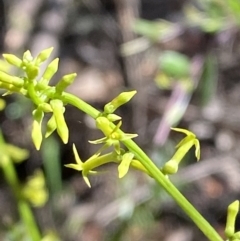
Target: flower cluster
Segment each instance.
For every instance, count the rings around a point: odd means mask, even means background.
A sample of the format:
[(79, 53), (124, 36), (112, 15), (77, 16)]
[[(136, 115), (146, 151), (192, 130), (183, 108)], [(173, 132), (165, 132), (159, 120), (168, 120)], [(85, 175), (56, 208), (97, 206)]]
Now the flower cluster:
[(64, 117), (64, 102), (61, 97), (63, 92), (74, 80), (76, 76), (75, 73), (66, 75), (62, 77), (55, 87), (48, 84), (58, 69), (59, 58), (55, 58), (46, 68), (42, 76), (39, 77), (40, 68), (41, 64), (49, 58), (53, 48), (49, 48), (40, 52), (36, 58), (33, 58), (30, 51), (26, 51), (21, 59), (14, 55), (10, 54), (3, 54), (3, 56), (8, 63), (20, 69), (24, 72), (24, 76), (20, 77), (12, 76), (0, 70), (0, 87), (7, 90), (5, 94), (19, 93), (31, 99), (35, 106), (35, 108), (32, 113), (33, 117), (32, 138), (37, 150), (39, 150), (42, 142), (42, 123), (45, 113), (53, 113), (47, 124), (47, 129), (45, 137), (49, 136), (56, 130), (64, 143), (68, 142), (69, 131)]
[[(138, 160), (134, 159), (134, 154), (121, 148), (121, 142), (130, 139), (137, 137), (137, 134), (124, 133), (120, 128), (122, 123), (121, 121), (121, 117), (113, 113), (117, 108), (131, 100), (131, 99), (136, 93), (136, 91), (130, 91), (128, 92), (124, 92), (119, 95), (111, 101), (104, 106), (104, 110), (96, 119), (96, 127), (104, 133), (104, 137), (100, 139), (92, 141), (88, 141), (92, 144), (103, 144), (101, 148), (92, 156), (84, 162), (82, 162), (77, 152), (75, 145), (73, 145), (73, 150), (76, 162), (76, 164), (68, 164), (64, 166), (72, 168), (78, 171), (82, 171), (83, 178), (88, 186), (91, 187), (90, 182), (87, 176), (90, 174), (98, 174), (94, 169), (102, 165), (110, 162), (114, 162), (119, 164), (118, 169), (119, 174), (119, 178), (124, 177), (127, 173), (131, 164), (134, 168), (148, 172)], [(113, 151), (106, 154), (102, 155), (102, 152), (109, 148), (109, 147), (113, 147)], [(116, 125), (112, 122), (119, 121)]]

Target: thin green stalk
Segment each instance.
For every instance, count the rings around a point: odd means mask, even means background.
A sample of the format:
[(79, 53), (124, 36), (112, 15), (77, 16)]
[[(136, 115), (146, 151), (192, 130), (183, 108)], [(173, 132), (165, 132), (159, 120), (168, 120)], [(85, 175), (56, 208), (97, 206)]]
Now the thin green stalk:
[[(210, 241), (223, 241), (223, 240), (213, 227), (206, 221), (203, 217), (193, 206), (178, 190), (172, 183), (154, 164), (151, 160), (134, 141), (130, 140), (126, 140), (121, 142), (131, 151), (135, 154), (135, 156), (142, 164), (147, 170), (150, 174), (165, 190), (176, 202), (183, 210), (193, 221), (205, 235)], [(64, 93), (63, 98), (65, 101), (81, 110), (95, 119), (99, 116), (100, 112), (90, 105), (81, 100), (75, 96), (68, 93)]]
[(59, 193), (62, 189), (61, 165), (60, 158), (60, 145), (53, 136), (51, 136), (43, 142), (42, 152), (44, 169), (46, 173), (47, 183), (48, 181), (48, 186), (50, 190), (51, 197)]
[(40, 241), (41, 239), (41, 235), (37, 225), (36, 222), (35, 218), (29, 205), (25, 200), (22, 199), (18, 201), (18, 210), (21, 218), (23, 222), (24, 223), (29, 235), (30, 236), (32, 241)]
[(151, 175), (165, 190), (176, 202), (183, 210), (193, 221), (205, 235), (209, 240), (214, 241), (223, 241), (223, 240), (213, 227), (211, 226), (207, 220), (203, 218), (203, 217), (194, 207), (179, 191), (168, 178), (162, 173), (145, 153), (141, 150), (136, 143), (131, 140), (125, 140), (127, 141), (123, 141), (124, 145), (135, 154), (135, 155), (141, 162)]
[(39, 241), (41, 240), (41, 236), (37, 225), (31, 209), (29, 205), (23, 198), (21, 194), (21, 188), (17, 175), (13, 162), (7, 154), (4, 154), (4, 146), (5, 144), (3, 138), (2, 133), (0, 133), (0, 145), (1, 149), (3, 149), (0, 159), (1, 165), (5, 178), (5, 179), (12, 190), (17, 202), (19, 214), (21, 219), (22, 220), (29, 235), (32, 241)]
[[(82, 166), (83, 170), (87, 172), (101, 165), (109, 163), (117, 159), (117, 157), (116, 153), (107, 153), (109, 154), (102, 155), (98, 157), (94, 158), (91, 160), (89, 160), (83, 163)], [(115, 162), (117, 162), (116, 160)]]
[(71, 94), (64, 92), (62, 96), (62, 100), (72, 105), (86, 113), (88, 115), (95, 119), (99, 116), (100, 112), (90, 105), (77, 97)]

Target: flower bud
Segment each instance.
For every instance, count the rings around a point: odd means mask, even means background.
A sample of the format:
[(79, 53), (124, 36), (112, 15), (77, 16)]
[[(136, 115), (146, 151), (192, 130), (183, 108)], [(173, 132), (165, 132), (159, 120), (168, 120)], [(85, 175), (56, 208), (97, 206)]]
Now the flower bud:
[(98, 117), (96, 120), (96, 124), (97, 128), (101, 130), (104, 134), (105, 136), (109, 136), (112, 132), (113, 130), (110, 126), (110, 121), (105, 117)]
[(227, 217), (225, 232), (225, 235), (229, 238), (231, 238), (235, 232), (235, 223), (237, 214), (239, 210), (239, 202), (238, 200), (234, 202), (228, 206)]
[(71, 73), (73, 74), (70, 74), (63, 76), (59, 82), (57, 83), (56, 88), (56, 92), (60, 93), (61, 94), (68, 86), (72, 84), (75, 79), (77, 75), (76, 73)]
[(164, 174), (173, 174), (177, 173), (178, 169), (178, 165), (179, 165), (177, 161), (175, 160), (171, 160), (167, 162), (166, 162), (162, 170)]
[(41, 126), (44, 115), (43, 111), (37, 109), (33, 111), (33, 117), (34, 119), (32, 129), (32, 139), (35, 146), (37, 150), (40, 150), (40, 148), (42, 141), (42, 133)]
[(44, 112), (48, 113), (53, 111), (51, 105), (47, 103), (42, 103), (40, 104), (39, 104), (38, 108), (42, 110)]
[(107, 118), (110, 122), (114, 122), (118, 120), (121, 120), (121, 117), (115, 114), (109, 114), (108, 113)]
[(4, 59), (10, 64), (19, 68), (21, 68), (22, 64), (22, 60), (16, 56), (11, 54), (3, 54)]
[(25, 71), (26, 71), (27, 77), (28, 75), (28, 80), (31, 81), (32, 81), (38, 76), (39, 72), (39, 67), (36, 66), (31, 63), (29, 63)]
[(30, 63), (33, 59), (33, 58), (30, 51), (28, 49), (25, 53), (24, 51), (23, 58), (23, 65), (25, 66), (29, 65), (27, 64)]
[(53, 60), (47, 67), (42, 77), (42, 80), (41, 81), (45, 83), (45, 81), (47, 85), (48, 83), (56, 72), (57, 72), (58, 68), (59, 58), (57, 58)]
[(35, 61), (36, 65), (39, 65), (49, 58), (49, 57), (51, 54), (53, 50), (53, 47), (46, 49), (40, 52), (38, 56), (37, 56)]
[(12, 76), (1, 71), (0, 72), (0, 82), (1, 82), (14, 85), (14, 86), (19, 87), (21, 88), (24, 84), (24, 80), (23, 79), (18, 77)]
[(57, 129), (57, 125), (54, 115), (52, 115), (52, 116), (47, 123), (47, 128), (45, 136), (45, 138), (47, 138)]
[(105, 105), (104, 108), (104, 113), (110, 114), (112, 113), (118, 108), (122, 105), (130, 101), (132, 98), (137, 92), (138, 91), (130, 91), (128, 92), (123, 92), (120, 94), (110, 102)]
[(53, 110), (53, 115), (54, 115), (57, 126), (57, 130), (58, 134), (61, 138), (64, 144), (66, 144), (68, 141), (69, 136), (69, 132), (63, 113), (64, 111), (63, 102), (60, 100), (55, 99), (57, 100), (52, 100), (51, 99), (50, 104)]

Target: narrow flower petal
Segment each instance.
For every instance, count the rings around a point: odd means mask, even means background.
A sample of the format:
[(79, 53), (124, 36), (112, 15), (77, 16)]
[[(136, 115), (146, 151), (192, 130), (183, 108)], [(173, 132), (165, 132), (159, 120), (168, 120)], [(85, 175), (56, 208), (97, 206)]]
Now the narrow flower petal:
[(77, 151), (75, 144), (73, 144), (73, 151), (75, 159), (78, 165), (82, 165), (83, 163), (80, 158)]
[(67, 164), (63, 166), (74, 169), (78, 171), (81, 171), (82, 169), (82, 167), (78, 164)]
[(119, 178), (120, 178), (124, 177), (127, 173), (129, 169), (131, 162), (134, 156), (134, 154), (132, 153), (125, 153), (122, 158), (122, 160), (119, 166), (118, 167)]
[(48, 120), (47, 124), (47, 128), (45, 136), (45, 138), (48, 138), (57, 128), (57, 124), (54, 116), (53, 114), (49, 120)]
[(187, 136), (192, 135), (195, 137), (195, 134), (192, 132), (188, 130), (180, 128), (171, 128), (172, 130), (186, 134)]
[(199, 159), (200, 161), (200, 144), (198, 140), (196, 139), (194, 140), (195, 150), (195, 155), (198, 161)]
[(88, 187), (91, 188), (91, 185), (86, 173), (83, 171), (83, 178)]
[(92, 141), (88, 141), (89, 143), (94, 144), (100, 144), (104, 143), (107, 139), (105, 136), (104, 138), (102, 138)]

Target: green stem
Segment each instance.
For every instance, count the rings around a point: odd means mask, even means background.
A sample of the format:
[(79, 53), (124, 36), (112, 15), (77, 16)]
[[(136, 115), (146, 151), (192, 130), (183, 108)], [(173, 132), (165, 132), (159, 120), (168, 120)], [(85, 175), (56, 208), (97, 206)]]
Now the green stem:
[(72, 105), (86, 113), (88, 115), (95, 119), (98, 117), (101, 112), (97, 110), (93, 107), (87, 103), (75, 96), (71, 94), (64, 92), (62, 95), (62, 100), (67, 103)]
[(199, 228), (205, 235), (209, 240), (214, 241), (223, 241), (223, 240), (213, 227), (211, 226), (207, 220), (203, 218), (203, 217), (194, 207), (178, 190), (168, 178), (162, 173), (145, 153), (140, 149), (136, 143), (131, 140), (125, 140), (127, 141), (123, 141), (124, 145), (130, 150), (132, 151), (142, 164), (148, 171), (151, 175), (165, 190), (176, 202), (183, 210), (192, 220)]
[(38, 106), (40, 104), (44, 102), (37, 96), (34, 84), (33, 82), (29, 82), (28, 85), (28, 87), (27, 88), (30, 99), (32, 100), (34, 104)]
[[(123, 143), (129, 150), (133, 152), (135, 156), (142, 164), (147, 170), (150, 174), (165, 190), (176, 202), (183, 210), (193, 221), (205, 235), (209, 240), (214, 241), (223, 241), (223, 240), (213, 227), (206, 221), (203, 217), (193, 206), (178, 190), (172, 183), (154, 164), (151, 160), (134, 141), (130, 140), (123, 141)], [(63, 100), (76, 107), (81, 110), (95, 119), (99, 116), (100, 112), (94, 108), (90, 105), (81, 100), (77, 97), (73, 95), (68, 93), (63, 93)]]
[(0, 160), (2, 169), (5, 177), (5, 179), (12, 190), (17, 202), (19, 214), (31, 239), (33, 241), (39, 241), (41, 240), (41, 236), (37, 225), (35, 220), (31, 209), (29, 205), (24, 199), (21, 194), (21, 188), (17, 175), (14, 165), (12, 161), (8, 155), (4, 153), (4, 145), (5, 145), (2, 134), (0, 131), (0, 146), (3, 151), (2, 150), (1, 158)]

